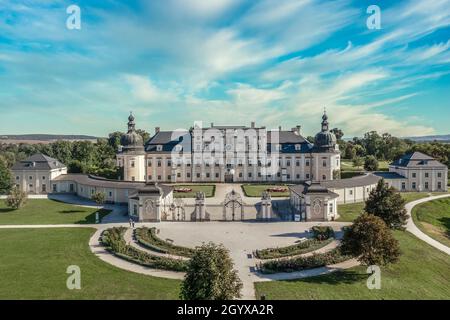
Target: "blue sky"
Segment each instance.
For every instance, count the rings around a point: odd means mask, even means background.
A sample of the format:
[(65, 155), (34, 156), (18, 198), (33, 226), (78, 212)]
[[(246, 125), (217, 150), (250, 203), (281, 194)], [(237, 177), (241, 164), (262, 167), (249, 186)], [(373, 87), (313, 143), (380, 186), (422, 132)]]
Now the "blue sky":
[[(155, 125), (165, 129), (188, 128), (195, 121), (219, 124), (248, 124), (252, 121), (269, 128), (302, 126), (304, 135), (312, 135), (319, 130), (321, 114), (325, 106), (332, 126), (342, 128), (347, 136), (360, 135), (370, 130), (405, 136), (450, 133), (450, 0), (416, 1), (381, 1), (245, 0), (84, 1), (0, 0), (0, 134), (42, 133), (107, 135), (111, 131), (124, 130), (130, 109), (135, 113), (138, 127), (153, 132)], [(66, 29), (66, 7), (76, 3), (81, 9), (81, 30)], [(369, 30), (366, 25), (368, 5), (377, 4), (381, 9), (381, 30)]]

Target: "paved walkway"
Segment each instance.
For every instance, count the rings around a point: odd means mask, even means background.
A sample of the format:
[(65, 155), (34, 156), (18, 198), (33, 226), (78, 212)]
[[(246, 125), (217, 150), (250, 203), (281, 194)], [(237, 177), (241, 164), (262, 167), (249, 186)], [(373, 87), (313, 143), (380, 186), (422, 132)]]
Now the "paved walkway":
[(414, 223), (411, 213), (413, 208), (414, 207), (419, 204), (430, 201), (443, 198), (450, 197), (450, 194), (443, 194), (445, 195), (432, 196), (407, 203), (405, 206), (407, 213), (409, 217), (406, 229), (420, 239), (424, 241), (437, 249), (450, 255), (450, 248), (439, 242), (435, 240), (426, 234), (421, 231)]
[[(243, 299), (255, 299), (254, 283), (260, 281), (270, 281), (296, 279), (320, 275), (357, 266), (358, 262), (352, 259), (335, 265), (298, 272), (264, 275), (255, 271), (255, 267), (258, 260), (253, 257), (252, 250), (272, 247), (292, 245), (298, 239), (310, 235), (307, 231), (314, 225), (330, 225), (337, 231), (351, 223), (337, 222), (320, 223), (316, 222), (304, 222), (300, 223), (284, 222), (263, 223), (259, 222), (205, 222), (201, 223), (183, 222), (161, 222), (159, 223), (137, 223), (137, 226), (143, 225), (160, 229), (163, 238), (171, 238), (178, 244), (193, 247), (202, 243), (212, 241), (216, 243), (221, 243), (230, 250), (230, 254), (244, 286), (242, 291)], [(51, 225), (1, 225), (0, 229), (23, 228), (83, 228), (87, 227), (96, 228), (97, 230), (89, 242), (90, 250), (102, 260), (122, 269), (142, 274), (173, 279), (183, 279), (183, 273), (151, 269), (123, 260), (106, 251), (99, 242), (100, 235), (103, 230), (115, 226), (124, 226), (128, 227), (127, 218), (123, 215), (126, 208), (120, 206), (110, 205), (104, 207), (113, 210), (111, 214), (104, 218), (101, 224), (89, 224), (85, 225), (73, 224)], [(425, 234), (416, 227), (410, 216), (406, 229), (425, 242), (450, 255), (450, 249)], [(414, 206), (421, 203), (450, 196), (450, 194), (425, 198), (405, 204), (409, 216)], [(98, 207), (91, 203), (80, 200), (77, 205)], [(67, 198), (60, 198), (57, 200), (74, 202), (79, 200)], [(133, 245), (130, 230), (127, 234), (127, 240)], [(220, 193), (225, 193), (229, 190), (225, 186)], [(329, 250), (326, 245), (322, 250)]]

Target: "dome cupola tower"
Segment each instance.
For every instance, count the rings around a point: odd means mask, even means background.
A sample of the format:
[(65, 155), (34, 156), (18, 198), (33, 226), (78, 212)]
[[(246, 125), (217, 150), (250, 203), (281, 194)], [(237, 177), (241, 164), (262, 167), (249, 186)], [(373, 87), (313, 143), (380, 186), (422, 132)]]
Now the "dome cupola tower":
[(123, 171), (121, 179), (128, 181), (145, 181), (146, 176), (145, 169), (145, 153), (143, 139), (141, 135), (136, 132), (135, 125), (135, 118), (131, 111), (128, 120), (128, 128), (127, 133), (122, 136), (120, 140), (121, 148), (117, 155), (117, 164)]
[(337, 141), (335, 134), (330, 131), (329, 128), (328, 117), (325, 111), (322, 117), (321, 130), (320, 132), (316, 134), (315, 139), (315, 145), (319, 150), (326, 151), (330, 151), (335, 150), (336, 145)]

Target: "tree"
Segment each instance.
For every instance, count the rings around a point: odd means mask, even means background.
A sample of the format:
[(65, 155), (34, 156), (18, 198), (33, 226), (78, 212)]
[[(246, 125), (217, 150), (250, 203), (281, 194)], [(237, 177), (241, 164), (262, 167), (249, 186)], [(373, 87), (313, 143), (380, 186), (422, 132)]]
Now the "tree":
[(216, 245), (212, 243), (207, 243), (198, 248), (189, 262), (188, 269), (181, 287), (180, 298), (187, 300), (230, 300), (241, 296), (240, 292), (242, 288), (242, 283), (238, 276), (237, 271), (233, 269), (233, 263), (229, 255), (228, 250), (221, 245)]
[(117, 132), (110, 133), (108, 139), (108, 144), (113, 148), (115, 152), (118, 152), (119, 144), (120, 146), (121, 139), (124, 134), (123, 132), (115, 131)]
[(26, 192), (22, 191), (18, 188), (14, 186), (11, 190), (11, 191), (6, 200), (5, 199), (5, 203), (7, 206), (16, 210), (20, 208), (25, 204), (27, 200), (27, 196)]
[(73, 160), (69, 162), (67, 166), (68, 168), (68, 172), (71, 173), (86, 173), (87, 171), (85, 164), (78, 160)]
[(343, 136), (344, 136), (344, 132), (341, 129), (337, 128), (332, 128), (334, 129), (330, 130), (333, 134), (334, 133), (337, 139), (338, 143), (341, 141)]
[(60, 161), (65, 164), (68, 164), (69, 162), (72, 158), (72, 143), (68, 141), (60, 140), (59, 141), (53, 142), (51, 145), (52, 156)]
[(354, 167), (359, 168), (363, 165), (363, 161), (361, 157), (355, 156), (352, 160), (353, 165)]
[(379, 166), (378, 161), (375, 156), (371, 155), (368, 156), (367, 155), (364, 161), (364, 169), (368, 171), (377, 171)]
[(95, 192), (91, 197), (91, 199), (97, 203), (99, 205), (101, 205), (105, 203), (106, 197), (105, 193), (101, 192)]
[(7, 162), (0, 155), (0, 194), (8, 194), (11, 188), (12, 184), (11, 172), (10, 171), (7, 165)]
[(382, 178), (377, 184), (376, 188), (372, 190), (365, 204), (365, 212), (379, 217), (386, 223), (388, 227), (395, 229), (403, 230), (408, 218), (405, 206), (405, 201), (398, 192), (397, 193), (393, 187), (388, 187)]
[(136, 133), (138, 133), (142, 138), (144, 143), (146, 143), (150, 138), (150, 134), (146, 131), (142, 129), (136, 129)]
[(382, 219), (378, 217), (364, 213), (355, 220), (353, 225), (346, 229), (342, 242), (341, 248), (343, 253), (355, 256), (364, 265), (385, 265), (389, 263), (393, 263), (397, 261), (400, 255), (400, 250), (398, 241), (395, 239), (391, 231)]

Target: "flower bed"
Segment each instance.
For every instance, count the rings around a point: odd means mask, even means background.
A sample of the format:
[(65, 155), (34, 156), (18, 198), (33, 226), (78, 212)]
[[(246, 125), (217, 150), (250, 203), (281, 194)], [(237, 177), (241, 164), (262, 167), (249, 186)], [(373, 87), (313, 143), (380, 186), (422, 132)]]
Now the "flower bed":
[(135, 235), (136, 239), (140, 244), (149, 249), (157, 252), (171, 254), (186, 257), (191, 257), (195, 251), (195, 249), (174, 245), (157, 237), (156, 232), (156, 228), (150, 228), (143, 227), (135, 229)]
[(276, 193), (282, 193), (287, 191), (287, 188), (279, 187), (270, 187), (272, 188), (267, 188), (266, 190), (267, 192)]
[(271, 273), (290, 272), (300, 271), (310, 269), (321, 267), (334, 264), (348, 260), (352, 258), (351, 256), (343, 255), (340, 250), (340, 248), (337, 248), (328, 252), (320, 254), (314, 254), (310, 256), (306, 257), (299, 257), (291, 259), (286, 259), (274, 260), (261, 263), (259, 267), (260, 272), (267, 274)]
[(187, 193), (192, 192), (192, 188), (178, 187), (179, 188), (174, 188), (174, 192), (181, 193)]
[(309, 239), (294, 245), (278, 248), (272, 248), (257, 250), (256, 249), (255, 256), (260, 259), (271, 259), (299, 255), (313, 251), (321, 248), (327, 245), (333, 241), (333, 238), (330, 238), (322, 241), (315, 239)]
[(187, 262), (180, 259), (175, 259), (151, 255), (146, 252), (141, 251), (131, 246), (127, 245), (123, 238), (126, 228), (122, 227), (106, 229), (102, 234), (101, 239), (102, 244), (111, 252), (118, 257), (128, 261), (152, 268), (159, 269), (182, 272), (187, 270)]

